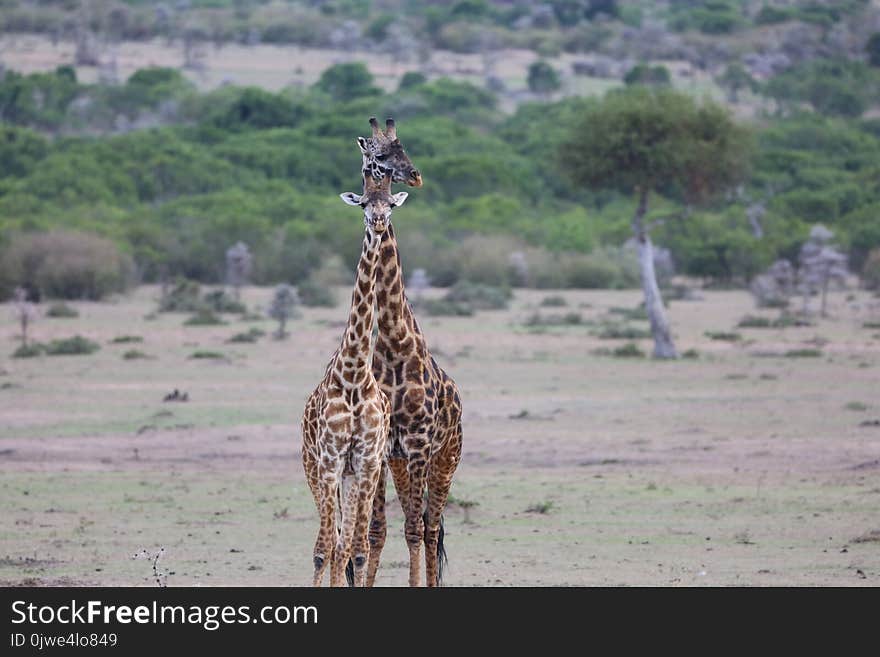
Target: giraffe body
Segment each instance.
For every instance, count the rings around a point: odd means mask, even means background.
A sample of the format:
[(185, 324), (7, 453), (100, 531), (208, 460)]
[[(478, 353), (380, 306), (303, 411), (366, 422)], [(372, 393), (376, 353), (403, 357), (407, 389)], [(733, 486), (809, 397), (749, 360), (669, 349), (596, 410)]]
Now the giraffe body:
[[(372, 362), (374, 377), (391, 404), (390, 431), (387, 450), (387, 461), (405, 517), (405, 535), (410, 555), (409, 584), (420, 586), (420, 550), (424, 542), (426, 582), (429, 587), (440, 583), (442, 517), (454, 473), (460, 460), (462, 443), (461, 400), (457, 386), (432, 357), (406, 296), (398, 247), (393, 226), (383, 233), (376, 278), (378, 335)], [(386, 179), (421, 186), (421, 176), (409, 160), (398, 140), (393, 120), (389, 119), (384, 135), (372, 118), (373, 135), (369, 140), (359, 139), (365, 180), (382, 172)], [(367, 584), (373, 585), (387, 532), (385, 509), (386, 474), (383, 468), (375, 497), (369, 539), (371, 547)]]
[[(342, 194), (343, 200), (350, 204), (363, 204), (366, 230), (353, 293), (349, 319), (342, 342), (327, 366), (324, 377), (307, 401), (302, 420), (302, 457), (305, 473), (320, 516), (320, 524), (314, 550), (314, 586), (320, 586), (327, 564), (331, 565), (331, 586), (344, 585), (346, 564), (352, 559), (355, 585), (364, 585), (369, 554), (368, 529), (377, 486), (383, 473), (390, 422), (390, 402), (374, 378), (370, 361), (375, 299), (375, 280), (382, 235), (389, 226), (390, 210), (396, 201), (388, 194), (365, 186), (364, 195)], [(401, 204), (406, 196), (403, 192), (396, 197)]]

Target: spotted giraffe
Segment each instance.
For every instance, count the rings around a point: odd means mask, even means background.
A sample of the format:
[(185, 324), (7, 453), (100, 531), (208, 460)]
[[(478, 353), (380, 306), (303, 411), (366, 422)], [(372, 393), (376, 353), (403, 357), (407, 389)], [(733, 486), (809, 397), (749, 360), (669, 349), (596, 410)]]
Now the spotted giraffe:
[[(378, 335), (373, 357), (373, 374), (391, 403), (391, 426), (387, 461), (405, 517), (405, 536), (410, 555), (409, 586), (421, 585), (420, 552), (424, 541), (426, 581), (428, 586), (438, 586), (440, 581), (443, 554), (442, 517), (454, 473), (460, 460), (462, 443), (461, 400), (457, 386), (432, 357), (405, 293), (399, 251), (393, 225), (383, 233), (376, 279), (377, 293)], [(372, 138), (360, 140), (365, 177), (380, 169), (391, 179), (419, 187), (422, 183), (421, 176), (409, 160), (399, 142), (394, 121), (388, 118), (384, 134), (375, 119), (371, 119)], [(387, 532), (385, 509), (386, 474), (384, 468), (380, 474), (369, 534), (371, 549), (366, 585), (374, 583)]]
[(304, 470), (320, 516), (320, 524), (313, 555), (314, 567), (313, 586), (320, 586), (327, 563), (331, 563), (330, 586), (343, 586), (349, 558), (353, 562), (354, 584), (364, 586), (365, 568), (369, 557), (368, 530), (377, 485), (384, 471), (391, 410), (389, 399), (377, 384), (371, 368), (370, 350), (374, 316), (375, 280), (383, 235), (390, 227), (391, 209), (406, 201), (406, 192), (390, 195), (390, 178), (384, 187), (366, 176), (363, 195), (346, 192), (340, 196), (347, 204), (361, 206), (364, 212), (365, 235), (352, 296), (351, 310), (341, 345), (333, 355), (322, 380), (307, 401), (302, 420), (302, 455)]

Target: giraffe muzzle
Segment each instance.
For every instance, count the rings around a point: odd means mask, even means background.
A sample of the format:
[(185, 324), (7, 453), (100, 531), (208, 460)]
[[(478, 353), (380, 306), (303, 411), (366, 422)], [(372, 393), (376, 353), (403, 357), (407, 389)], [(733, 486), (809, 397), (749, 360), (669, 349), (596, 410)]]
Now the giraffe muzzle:
[(413, 170), (410, 174), (407, 185), (414, 187), (421, 187), (423, 183), (421, 173), (417, 170)]

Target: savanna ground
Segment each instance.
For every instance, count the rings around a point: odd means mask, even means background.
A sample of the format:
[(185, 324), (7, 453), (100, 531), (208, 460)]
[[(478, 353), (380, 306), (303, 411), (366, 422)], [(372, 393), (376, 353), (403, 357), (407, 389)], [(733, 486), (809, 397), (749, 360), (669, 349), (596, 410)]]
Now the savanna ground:
[[(524, 325), (548, 292), (518, 291), (509, 311), (481, 312), (474, 318), (420, 318), (430, 346), (463, 391), (465, 443), (446, 516), (449, 585), (877, 585), (880, 570), (880, 329), (863, 327), (880, 319), (878, 300), (863, 292), (833, 296), (830, 318), (809, 327), (737, 330), (744, 339), (734, 343), (708, 339), (706, 331), (732, 331), (741, 316), (756, 313), (747, 292), (703, 292), (701, 300), (672, 302), (670, 315), (681, 350), (698, 349), (700, 359), (663, 362), (596, 355), (593, 351), (614, 342), (597, 338), (588, 322), (606, 316), (611, 307), (636, 307), (638, 291), (565, 291), (566, 308), (539, 308), (543, 315), (579, 313), (586, 324), (541, 329)], [(225, 326), (183, 327), (184, 314), (152, 315), (158, 288), (144, 287), (111, 303), (77, 303), (78, 319), (39, 319), (31, 336), (41, 341), (81, 334), (103, 344), (95, 355), (11, 359), (17, 334), (9, 306), (2, 307), (0, 378), (0, 584), (153, 585), (149, 563), (131, 558), (137, 550), (164, 547), (168, 585), (308, 585), (317, 518), (300, 462), (299, 413), (341, 336), (345, 308), (304, 310), (289, 340), (228, 345), (227, 338), (254, 325), (271, 332), (270, 320), (248, 323), (229, 315)], [(388, 540), (377, 582), (382, 585), (405, 585), (407, 575), (401, 513), (391, 488)], [(246, 289), (242, 298), (252, 307), (267, 305), (269, 289)], [(821, 357), (785, 358), (787, 350), (818, 347)], [(188, 392), (190, 402), (162, 402), (174, 388)], [(143, 336), (143, 344), (110, 344), (120, 335)], [(220, 351), (222, 359), (192, 359), (197, 350)], [(149, 359), (124, 360), (124, 351), (142, 350)]]

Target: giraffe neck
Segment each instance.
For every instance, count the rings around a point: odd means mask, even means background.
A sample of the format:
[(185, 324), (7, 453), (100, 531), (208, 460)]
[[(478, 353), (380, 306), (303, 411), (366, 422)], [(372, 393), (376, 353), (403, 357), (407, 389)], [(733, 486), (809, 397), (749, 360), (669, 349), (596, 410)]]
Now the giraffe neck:
[(371, 369), (369, 356), (373, 325), (376, 293), (375, 279), (382, 238), (367, 227), (365, 234), (361, 255), (358, 264), (355, 284), (353, 289), (350, 313), (340, 349), (337, 354), (335, 367), (345, 385), (349, 387), (363, 383)]
[(379, 339), (375, 353), (385, 361), (407, 360), (414, 355), (426, 358), (426, 348), (423, 336), (406, 297), (397, 241), (391, 225), (382, 237), (381, 251), (376, 274), (376, 293), (378, 309), (378, 321)]

